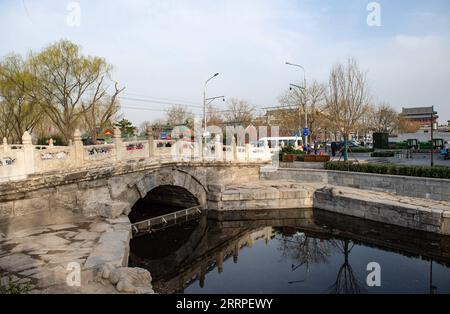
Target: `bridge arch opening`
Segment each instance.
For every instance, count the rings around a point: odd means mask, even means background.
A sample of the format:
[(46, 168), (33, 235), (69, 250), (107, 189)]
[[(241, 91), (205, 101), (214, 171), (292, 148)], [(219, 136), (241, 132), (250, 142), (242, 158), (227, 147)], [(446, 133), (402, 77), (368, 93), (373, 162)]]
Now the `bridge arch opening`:
[(145, 197), (137, 201), (133, 207), (129, 215), (129, 219), (133, 223), (160, 216), (196, 206), (200, 205), (199, 200), (193, 194), (183, 187), (172, 185), (161, 185), (149, 191)]

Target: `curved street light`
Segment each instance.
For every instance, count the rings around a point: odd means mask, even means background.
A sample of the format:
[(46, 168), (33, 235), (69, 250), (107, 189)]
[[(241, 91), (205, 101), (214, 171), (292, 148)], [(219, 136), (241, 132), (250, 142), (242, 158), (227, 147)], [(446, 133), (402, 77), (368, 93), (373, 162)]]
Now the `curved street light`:
[(203, 135), (205, 138), (205, 145), (206, 143), (206, 131), (207, 125), (206, 108), (207, 104), (206, 103), (207, 99), (206, 98), (206, 88), (209, 81), (210, 81), (219, 75), (219, 73), (215, 73), (214, 75), (207, 80), (206, 81), (204, 85), (203, 96), (203, 112), (204, 124)]
[[(306, 72), (303, 66), (301, 65), (288, 62), (285, 62), (286, 65), (294, 66), (302, 69), (303, 71), (303, 87), (294, 84), (290, 84), (290, 89), (292, 89), (292, 87), (296, 87), (297, 88), (304, 94), (304, 91), (306, 91)], [(304, 104), (305, 122), (305, 128), (308, 128), (308, 116), (307, 112), (306, 103)], [(304, 140), (304, 145), (307, 145), (308, 140), (308, 136), (304, 136), (305, 142)], [(300, 129), (299, 132), (301, 131)]]

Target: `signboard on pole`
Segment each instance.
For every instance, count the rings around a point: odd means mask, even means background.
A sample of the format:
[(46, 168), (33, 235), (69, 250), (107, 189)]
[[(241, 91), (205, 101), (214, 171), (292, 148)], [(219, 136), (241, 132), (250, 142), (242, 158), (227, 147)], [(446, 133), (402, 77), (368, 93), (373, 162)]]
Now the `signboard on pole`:
[(308, 135), (309, 137), (309, 129), (307, 128), (303, 128), (302, 132), (303, 136), (307, 137)]

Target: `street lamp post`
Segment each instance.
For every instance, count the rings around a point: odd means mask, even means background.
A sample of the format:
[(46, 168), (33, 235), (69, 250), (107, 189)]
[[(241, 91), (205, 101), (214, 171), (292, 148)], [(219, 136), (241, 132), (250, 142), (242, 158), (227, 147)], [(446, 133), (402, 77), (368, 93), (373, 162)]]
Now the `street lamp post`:
[(434, 120), (434, 106), (432, 106), (431, 117), (431, 156), (430, 154), (431, 167), (435, 166), (434, 165), (434, 129), (435, 125)]
[(206, 108), (207, 104), (206, 93), (206, 89), (208, 82), (219, 75), (219, 73), (215, 73), (214, 75), (207, 80), (206, 81), (204, 85), (203, 96), (203, 113), (204, 123), (203, 136), (205, 139), (205, 145), (206, 143), (206, 133), (207, 123)]
[[(301, 92), (302, 92), (305, 96), (304, 91), (306, 91), (306, 72), (303, 66), (301, 66), (301, 65), (288, 62), (284, 63), (287, 65), (298, 67), (302, 69), (303, 71), (303, 87), (302, 87), (292, 84), (290, 85), (299, 88)], [(304, 128), (308, 128), (308, 115), (307, 111), (306, 102), (303, 106), (305, 115), (305, 121)], [(308, 135), (305, 135), (304, 138), (305, 139), (304, 143), (305, 147), (308, 143)], [(300, 128), (299, 132), (301, 133), (301, 125)], [(305, 103), (306, 101), (306, 97), (304, 97), (305, 99)]]

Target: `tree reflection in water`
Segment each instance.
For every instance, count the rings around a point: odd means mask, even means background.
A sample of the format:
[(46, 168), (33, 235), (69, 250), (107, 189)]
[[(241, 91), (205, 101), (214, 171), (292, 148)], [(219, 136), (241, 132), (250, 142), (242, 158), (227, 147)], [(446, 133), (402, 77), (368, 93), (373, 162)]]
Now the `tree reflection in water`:
[(339, 240), (335, 239), (330, 241), (344, 256), (344, 262), (339, 269), (336, 280), (329, 288), (329, 293), (342, 294), (357, 294), (363, 292), (363, 290), (359, 284), (357, 279), (349, 262), (349, 256), (355, 244), (350, 241), (349, 239)]
[(298, 230), (283, 228), (278, 232), (276, 237), (280, 244), (280, 249), (283, 257), (287, 257), (297, 262), (291, 265), (292, 272), (303, 268), (305, 272), (305, 278), (298, 280), (288, 282), (291, 284), (305, 282), (308, 276), (310, 264), (318, 265), (322, 263), (327, 264), (330, 256), (337, 251), (344, 255), (344, 262), (339, 268), (336, 280), (328, 289), (329, 293), (342, 294), (355, 294), (363, 292), (350, 264), (349, 259), (350, 254), (355, 244), (347, 239), (321, 239), (316, 236), (312, 237), (305, 233)]
[(309, 271), (310, 264), (315, 264), (328, 263), (328, 259), (331, 255), (334, 248), (329, 242), (315, 237), (311, 237), (304, 233), (296, 230), (295, 233), (289, 230), (283, 229), (283, 232), (278, 233), (277, 238), (280, 242), (280, 249), (283, 257), (287, 257), (297, 262), (291, 265), (292, 272), (304, 267), (305, 273), (305, 278), (301, 280), (290, 281), (289, 284), (305, 282)]

